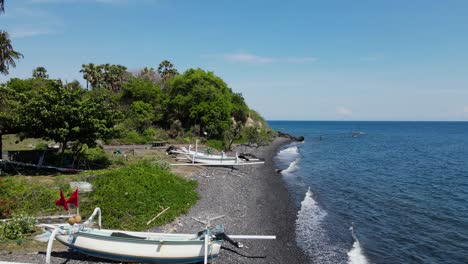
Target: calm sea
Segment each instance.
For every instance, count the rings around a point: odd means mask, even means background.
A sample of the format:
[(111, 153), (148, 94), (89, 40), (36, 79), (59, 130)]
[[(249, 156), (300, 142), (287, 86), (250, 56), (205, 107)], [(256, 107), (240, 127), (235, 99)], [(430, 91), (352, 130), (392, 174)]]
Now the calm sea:
[(278, 153), (276, 160), (278, 168), (283, 169), (282, 176), (296, 199), (299, 210), (296, 226), (296, 233), (299, 244), (315, 263), (468, 263), (468, 122), (302, 122), (272, 121), (268, 123), (275, 129), (304, 137), (307, 141), (286, 146)]

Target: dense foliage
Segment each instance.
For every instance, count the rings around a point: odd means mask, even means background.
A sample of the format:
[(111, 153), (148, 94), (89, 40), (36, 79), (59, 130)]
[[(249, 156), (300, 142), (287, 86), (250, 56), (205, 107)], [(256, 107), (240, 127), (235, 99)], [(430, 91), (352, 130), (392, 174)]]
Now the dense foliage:
[[(84, 64), (81, 72), (91, 89), (83, 89), (78, 81), (64, 84), (59, 80), (50, 79), (44, 67), (38, 67), (34, 69), (32, 78), (23, 80), (15, 78), (0, 86), (1, 99), (0, 104), (0, 134), (17, 133), (23, 138), (32, 137), (55, 141), (62, 144), (62, 153), (66, 147), (72, 146), (77, 159), (83, 147), (94, 147), (98, 139), (108, 142), (111, 138), (124, 143), (148, 143), (156, 139), (191, 137), (201, 137), (222, 142), (223, 148), (230, 149), (233, 143), (242, 137), (242, 131), (251, 126), (266, 130), (266, 123), (255, 111), (250, 110), (241, 94), (233, 92), (222, 79), (211, 72), (200, 69), (189, 69), (180, 75), (170, 61), (163, 61), (156, 70), (147, 67), (136, 73), (128, 73), (125, 66), (108, 64)], [(165, 135), (153, 133), (155, 129), (168, 131)]]

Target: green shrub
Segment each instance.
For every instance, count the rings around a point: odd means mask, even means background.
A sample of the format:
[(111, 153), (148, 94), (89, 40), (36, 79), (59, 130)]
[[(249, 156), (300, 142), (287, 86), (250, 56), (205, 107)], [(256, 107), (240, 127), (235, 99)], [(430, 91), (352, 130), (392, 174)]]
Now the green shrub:
[(142, 135), (145, 137), (153, 138), (156, 134), (156, 130), (153, 128), (149, 128), (145, 130), (144, 130)]
[(209, 147), (220, 151), (224, 149), (224, 144), (223, 140), (214, 139), (210, 139), (205, 142), (205, 145)]
[(0, 180), (0, 212), (1, 212), (0, 216), (5, 218), (10, 217), (10, 214), (15, 213), (24, 213), (33, 215), (40, 211), (47, 213), (53, 212), (57, 209), (54, 202), (58, 198), (58, 191), (46, 186), (29, 181), (24, 178), (7, 177)]
[(142, 144), (146, 143), (146, 141), (138, 132), (134, 131), (129, 131), (124, 138), (119, 139), (120, 142), (130, 144)]
[(13, 215), (12, 220), (4, 222), (0, 222), (0, 241), (10, 240), (14, 240), (26, 237), (25, 236), (34, 232), (35, 219), (23, 214), (18, 215)]
[(111, 161), (105, 151), (100, 148), (91, 148), (86, 150), (85, 154), (88, 165), (92, 168), (104, 168), (110, 165), (111, 165)]
[(168, 170), (153, 162), (149, 161), (141, 161), (126, 167), (110, 171), (96, 178), (92, 183), (94, 186), (95, 190), (90, 196), (88, 200), (82, 203), (83, 215), (90, 214), (94, 207), (99, 206), (102, 210), (103, 220), (103, 224), (106, 228), (130, 230), (143, 230), (149, 227), (145, 224), (165, 208), (169, 207), (171, 208), (155, 220), (152, 224), (155, 225), (163, 224), (174, 219), (182, 213), (186, 213), (191, 206), (193, 206), (199, 197), (195, 190), (198, 182), (185, 179), (172, 173)]
[(142, 135), (147, 143), (148, 142), (155, 140), (154, 139), (156, 134), (156, 130), (153, 128), (148, 128), (143, 131)]
[(39, 142), (35, 147), (35, 150), (47, 150), (48, 148), (48, 144), (43, 142)]

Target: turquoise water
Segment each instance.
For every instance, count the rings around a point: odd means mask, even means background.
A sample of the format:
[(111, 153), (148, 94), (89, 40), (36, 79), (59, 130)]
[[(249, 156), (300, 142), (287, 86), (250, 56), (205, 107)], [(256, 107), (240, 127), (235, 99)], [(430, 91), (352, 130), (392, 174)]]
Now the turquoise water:
[[(296, 231), (299, 244), (316, 263), (468, 263), (468, 123), (464, 122), (294, 122), (270, 121), (270, 125), (275, 129), (295, 135), (303, 135), (306, 139), (305, 143), (296, 143), (285, 147), (277, 156), (277, 166), (284, 169), (282, 176), (296, 199), (299, 210)], [(365, 133), (352, 137), (352, 133), (358, 131)]]

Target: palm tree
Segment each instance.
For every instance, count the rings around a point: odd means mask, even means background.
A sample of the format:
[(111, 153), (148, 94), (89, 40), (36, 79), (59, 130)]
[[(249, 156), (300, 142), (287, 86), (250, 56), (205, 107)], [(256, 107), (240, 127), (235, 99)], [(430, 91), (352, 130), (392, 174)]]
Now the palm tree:
[(48, 76), (47, 71), (44, 67), (40, 66), (38, 67), (36, 67), (33, 71), (33, 75), (32, 73), (33, 78), (38, 78), (45, 79), (49, 78), (49, 74)]
[(0, 73), (7, 75), (9, 72), (9, 66), (16, 67), (15, 59), (16, 60), (23, 58), (22, 54), (14, 50), (10, 40), (9, 35), (6, 31), (0, 31)]
[(148, 67), (146, 67), (138, 73), (138, 77), (144, 79), (146, 79), (154, 83), (154, 84), (158, 83), (158, 77), (154, 68)]
[(175, 69), (173, 64), (169, 61), (167, 60), (163, 60), (159, 65), (158, 70), (157, 68), (158, 73), (162, 80), (161, 84), (162, 88), (162, 90), (167, 91), (166, 83), (174, 77), (179, 74), (177, 70), (178, 69)]
[(0, 13), (3, 13), (4, 11), (4, 0), (0, 0)]
[(165, 60), (160, 63), (158, 68), (158, 72), (163, 81), (166, 81), (172, 78), (177, 75), (178, 75), (178, 71), (174, 68), (174, 66), (170, 61), (166, 60)]
[(87, 82), (87, 90), (88, 88), (88, 82), (91, 86), (91, 88), (98, 88), (100, 85), (102, 81), (102, 73), (100, 65), (96, 65), (92, 63), (88, 63), (90, 64), (83, 64), (81, 69), (80, 72), (83, 73), (83, 77)]

